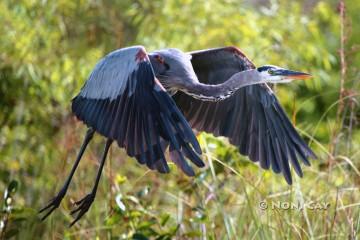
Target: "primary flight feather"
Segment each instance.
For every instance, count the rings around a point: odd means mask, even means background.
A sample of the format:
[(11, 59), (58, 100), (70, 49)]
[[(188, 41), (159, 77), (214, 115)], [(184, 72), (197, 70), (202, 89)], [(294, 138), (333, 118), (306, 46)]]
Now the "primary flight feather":
[(80, 92), (72, 101), (72, 110), (76, 117), (88, 126), (87, 134), (70, 174), (60, 191), (40, 212), (48, 210), (43, 219), (50, 215), (59, 205), (65, 195), (74, 173), (87, 146), (96, 132), (105, 137), (107, 141), (92, 191), (82, 199), (75, 203), (79, 206), (70, 213), (76, 215), (72, 225), (86, 213), (94, 200), (108, 150), (114, 141), (132, 157), (136, 158), (139, 163), (163, 173), (170, 172), (164, 152), (169, 151), (169, 158), (187, 175), (194, 176), (195, 172), (187, 160), (199, 167), (205, 166), (201, 158), (201, 149), (192, 129), (203, 131), (228, 138), (233, 145), (237, 146), (241, 154), (245, 155), (265, 169), (271, 168), (275, 173), (282, 173), (288, 184), (292, 183), (290, 164), (298, 175), (302, 177), (300, 162), (310, 166), (309, 157), (317, 157), (299, 135), (287, 117), (267, 83), (283, 83), (298, 79), (308, 79), (311, 75), (270, 65), (266, 65), (258, 68), (236, 47), (229, 47), (210, 49), (185, 53), (177, 49), (166, 49), (147, 53), (143, 45), (114, 50), (98, 62)]

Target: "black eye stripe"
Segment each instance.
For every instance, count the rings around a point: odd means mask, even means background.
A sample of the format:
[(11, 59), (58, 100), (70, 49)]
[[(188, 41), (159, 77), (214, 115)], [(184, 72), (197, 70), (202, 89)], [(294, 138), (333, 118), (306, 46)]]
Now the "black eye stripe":
[(268, 69), (272, 69), (274, 67), (272, 66), (263, 66), (256, 69), (260, 72), (267, 71)]

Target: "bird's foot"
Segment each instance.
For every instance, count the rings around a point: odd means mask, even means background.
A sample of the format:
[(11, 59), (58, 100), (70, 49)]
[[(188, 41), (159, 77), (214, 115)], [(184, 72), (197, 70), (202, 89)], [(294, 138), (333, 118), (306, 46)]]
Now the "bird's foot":
[(53, 198), (52, 198), (46, 206), (39, 210), (39, 213), (41, 213), (47, 210), (49, 211), (41, 218), (42, 221), (46, 219), (55, 209), (59, 207), (60, 204), (66, 193), (66, 190), (62, 190), (64, 189), (60, 190), (58, 194)]
[(77, 214), (76, 218), (73, 221), (70, 225), (70, 227), (76, 223), (89, 209), (95, 198), (95, 194), (91, 193), (89, 194), (88, 194), (83, 198), (75, 203), (75, 205), (78, 207), (73, 210), (72, 210), (70, 214), (73, 215)]

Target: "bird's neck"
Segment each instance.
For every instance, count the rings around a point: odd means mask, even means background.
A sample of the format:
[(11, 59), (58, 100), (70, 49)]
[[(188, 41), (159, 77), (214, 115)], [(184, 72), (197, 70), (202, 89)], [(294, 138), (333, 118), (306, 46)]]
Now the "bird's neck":
[(191, 96), (197, 99), (204, 101), (211, 101), (215, 102), (223, 100), (231, 96), (239, 89), (246, 86), (262, 83), (261, 78), (259, 74), (256, 69), (252, 69), (245, 71), (239, 72), (230, 77), (228, 80), (220, 84), (213, 85), (205, 84), (198, 82), (193, 82), (186, 86), (182, 91)]

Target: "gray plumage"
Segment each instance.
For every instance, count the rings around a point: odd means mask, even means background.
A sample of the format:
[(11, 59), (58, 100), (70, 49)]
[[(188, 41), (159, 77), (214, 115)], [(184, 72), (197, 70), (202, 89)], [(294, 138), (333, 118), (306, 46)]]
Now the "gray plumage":
[(142, 47), (140, 46), (136, 46), (127, 48), (115, 50), (107, 55), (98, 62), (89, 77), (79, 94), (80, 96), (85, 97), (91, 99), (115, 99), (118, 95), (123, 93), (127, 83), (129, 83), (129, 95), (133, 94), (136, 84), (136, 80), (128, 82), (131, 73), (137, 70), (138, 66), (135, 60), (135, 56)]
[(113, 51), (99, 61), (78, 95), (72, 100), (72, 110), (76, 117), (87, 125), (89, 129), (78, 157), (66, 182), (58, 194), (41, 212), (48, 210), (43, 219), (58, 207), (66, 191), (83, 153), (95, 131), (108, 139), (93, 190), (84, 198), (76, 203), (80, 206), (71, 213), (77, 215), (72, 225), (86, 213), (94, 199), (106, 156), (112, 142), (117, 142), (118, 146), (125, 149), (128, 155), (137, 159), (139, 163), (163, 173), (170, 172), (164, 152), (169, 151), (169, 158), (187, 175), (194, 177), (195, 173), (188, 161), (199, 167), (205, 166), (201, 158), (201, 149), (192, 129), (208, 132), (218, 136), (224, 136), (252, 161), (258, 162), (262, 168), (267, 169), (271, 167), (274, 172), (283, 174), (288, 184), (292, 183), (290, 168), (291, 163), (299, 177), (303, 175), (299, 160), (310, 166), (308, 158), (316, 156), (298, 134), (284, 112), (267, 83), (279, 83), (311, 77), (309, 74), (289, 70), (269, 65), (257, 68), (240, 50), (234, 47), (219, 48), (185, 53), (177, 49), (158, 50), (148, 54), (142, 45)]

